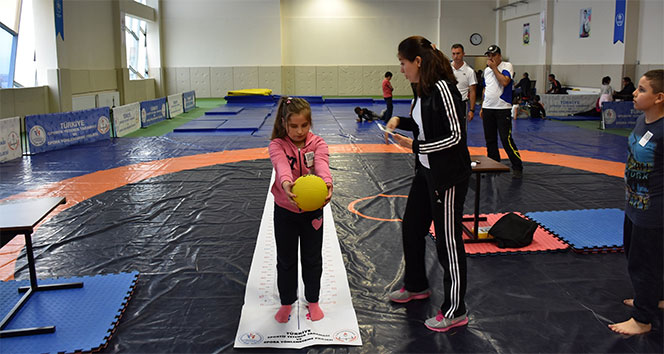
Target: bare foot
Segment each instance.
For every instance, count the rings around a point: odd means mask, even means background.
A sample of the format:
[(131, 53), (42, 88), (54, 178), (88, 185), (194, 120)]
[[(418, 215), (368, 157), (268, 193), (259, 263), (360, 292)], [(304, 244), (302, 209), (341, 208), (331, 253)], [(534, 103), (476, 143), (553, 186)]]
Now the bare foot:
[(291, 305), (282, 305), (275, 316), (275, 319), (280, 323), (284, 323), (288, 322), (290, 315), (291, 309)]
[(633, 318), (631, 318), (624, 322), (619, 323), (615, 324), (609, 324), (608, 327), (612, 330), (617, 333), (629, 335), (639, 334), (643, 334), (651, 331), (652, 325), (650, 324), (644, 324), (637, 321)]
[(312, 321), (316, 321), (321, 320), (324, 316), (324, 314), (318, 303), (309, 303), (309, 316)]
[[(628, 306), (631, 307), (633, 307), (634, 299), (630, 299), (632, 298), (623, 300), (623, 303)], [(660, 300), (658, 303), (658, 308), (664, 310), (664, 300)]]

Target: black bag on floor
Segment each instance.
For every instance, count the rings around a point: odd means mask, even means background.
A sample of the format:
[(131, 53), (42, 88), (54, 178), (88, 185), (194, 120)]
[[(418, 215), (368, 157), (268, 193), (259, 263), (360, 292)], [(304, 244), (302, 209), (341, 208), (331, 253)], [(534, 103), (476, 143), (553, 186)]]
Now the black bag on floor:
[(512, 213), (508, 213), (499, 219), (490, 229), (488, 233), (496, 240), (498, 248), (517, 248), (524, 247), (532, 243), (534, 233), (537, 228), (537, 223), (523, 218), (516, 214)]

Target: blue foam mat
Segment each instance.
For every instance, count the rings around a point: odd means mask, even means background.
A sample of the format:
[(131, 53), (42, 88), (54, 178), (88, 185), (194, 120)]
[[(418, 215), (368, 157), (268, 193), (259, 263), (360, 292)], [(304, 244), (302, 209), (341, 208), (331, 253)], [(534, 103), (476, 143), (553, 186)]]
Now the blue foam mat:
[(547, 118), (555, 120), (566, 121), (600, 121), (602, 117), (590, 116), (583, 116), (573, 115), (571, 116), (547, 116)]
[(586, 210), (573, 210), (553, 211), (531, 212), (524, 214), (529, 218), (537, 222), (550, 231), (571, 245), (573, 249), (584, 251), (598, 252), (605, 251), (618, 251), (623, 245), (623, 231), (624, 211), (617, 209), (590, 209)]
[(272, 104), (277, 100), (272, 96), (265, 96), (251, 95), (246, 96), (225, 96), (224, 98), (227, 103), (268, 103)]
[[(55, 325), (55, 333), (5, 338), (0, 338), (0, 351), (4, 353), (32, 353), (90, 351), (101, 349), (106, 345), (126, 306), (136, 282), (138, 272), (98, 275), (94, 276), (39, 280), (40, 285), (56, 283), (83, 282), (83, 288), (42, 291), (34, 293), (5, 329), (18, 329), (22, 328)], [(23, 294), (17, 292), (17, 287), (29, 285), (29, 280), (0, 282), (0, 312), (5, 316)]]
[(186, 123), (177, 128), (174, 129), (174, 131), (186, 131), (207, 130), (214, 130), (225, 123), (227, 121), (215, 120), (193, 120)]
[(229, 115), (236, 114), (243, 110), (246, 107), (242, 106), (229, 106), (224, 104), (218, 107), (205, 112), (205, 115)]
[(375, 99), (371, 98), (325, 98), (325, 103), (347, 103), (368, 104), (373, 104)]

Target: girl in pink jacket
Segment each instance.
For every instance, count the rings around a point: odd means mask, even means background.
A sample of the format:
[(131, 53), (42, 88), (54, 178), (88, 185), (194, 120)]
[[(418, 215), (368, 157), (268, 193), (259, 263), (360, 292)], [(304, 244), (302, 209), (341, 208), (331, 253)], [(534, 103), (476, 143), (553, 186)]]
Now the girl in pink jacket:
[(329, 168), (329, 156), (328, 147), (324, 140), (310, 132), (312, 121), (310, 104), (305, 100), (300, 98), (282, 97), (278, 103), (274, 126), (269, 147), (269, 153), (276, 175), (275, 181), (271, 189), (275, 199), (274, 216), (274, 230), (277, 252), (277, 284), (280, 296), (281, 306), (274, 318), (279, 322), (284, 324), (289, 320), (292, 304), (297, 301), (298, 271), (298, 239), (301, 247), (302, 274), (309, 311), (308, 317), (313, 321), (321, 320), (325, 315), (318, 304), (322, 271), (323, 209), (307, 212), (301, 211), (293, 199), (296, 195), (291, 192), (294, 181), (302, 175), (314, 174), (322, 178), (328, 187), (328, 193), (325, 204), (332, 198), (332, 180)]

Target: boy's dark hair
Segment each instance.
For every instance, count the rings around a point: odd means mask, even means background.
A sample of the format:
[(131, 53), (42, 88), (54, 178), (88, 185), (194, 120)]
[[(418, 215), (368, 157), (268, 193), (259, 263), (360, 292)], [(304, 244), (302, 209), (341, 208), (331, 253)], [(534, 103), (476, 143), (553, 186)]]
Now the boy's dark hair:
[(459, 48), (463, 51), (461, 52), (465, 52), (463, 45), (459, 43), (454, 43), (456, 44), (453, 44), (451, 48), (453, 48), (451, 49)]
[(664, 92), (664, 69), (657, 69), (655, 70), (651, 70), (647, 72), (643, 75), (649, 82), (652, 88), (654, 93), (659, 93)]
[(524, 77), (529, 78), (529, 74), (526, 72), (524, 72), (523, 76), (526, 76)]
[(277, 105), (277, 112), (275, 118), (272, 134), (270, 140), (287, 136), (287, 128), (288, 120), (292, 114), (301, 114), (306, 118), (310, 126), (312, 126), (311, 110), (310, 104), (304, 99), (284, 96), (280, 98), (280, 99)]
[(354, 112), (359, 115), (359, 113), (360, 115), (362, 111), (361, 107), (358, 106), (354, 108)]
[(403, 40), (398, 47), (398, 55), (402, 58), (412, 62), (419, 56), (422, 60), (422, 64), (420, 68), (420, 80), (415, 89), (418, 96), (425, 94), (429, 94), (439, 80), (444, 80), (452, 85), (456, 85), (457, 81), (451, 68), (450, 60), (427, 39), (421, 36), (412, 36)]
[(602, 78), (602, 83), (603, 85), (608, 84), (611, 82), (611, 78), (608, 76), (606, 76)]
[(630, 77), (623, 77), (623, 80), (627, 82), (627, 83), (631, 83), (632, 81)]
[(553, 79), (555, 79), (555, 75), (553, 74), (549, 74), (548, 76)]
[(540, 100), (540, 96), (539, 95), (535, 95), (535, 98), (534, 98), (536, 102), (539, 102)]
[(389, 71), (387, 71), (384, 76), (386, 78), (391, 77), (394, 75)]

